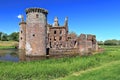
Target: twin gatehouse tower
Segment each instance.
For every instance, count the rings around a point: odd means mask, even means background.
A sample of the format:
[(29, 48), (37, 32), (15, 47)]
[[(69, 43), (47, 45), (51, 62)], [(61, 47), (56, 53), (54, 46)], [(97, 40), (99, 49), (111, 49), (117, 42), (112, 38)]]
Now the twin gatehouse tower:
[(22, 16), (22, 18), (20, 24), (19, 22), (20, 27), (19, 38), (19, 49), (25, 50), (25, 54), (28, 56), (46, 56), (47, 52), (47, 48), (54, 50), (54, 51), (59, 50), (63, 50), (62, 53), (65, 49), (67, 50), (71, 50), (75, 48), (76, 48), (77, 52), (81, 53), (91, 51), (97, 51), (98, 49), (98, 47), (96, 37), (97, 36), (89, 34), (91, 35), (81, 34), (80, 36), (73, 38), (75, 37), (70, 36), (70, 34), (68, 32), (68, 19), (66, 16), (65, 21), (65, 22), (63, 26), (60, 26), (57, 17), (55, 17), (53, 25), (47, 23), (47, 17), (48, 11), (44, 9), (40, 8), (30, 8), (26, 9), (26, 20), (25, 22)]

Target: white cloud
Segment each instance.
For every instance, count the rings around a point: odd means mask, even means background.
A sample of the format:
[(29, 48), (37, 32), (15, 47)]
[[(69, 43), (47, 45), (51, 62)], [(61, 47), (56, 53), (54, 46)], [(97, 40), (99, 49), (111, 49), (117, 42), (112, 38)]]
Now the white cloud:
[(21, 19), (22, 17), (22, 15), (18, 15), (17, 17)]

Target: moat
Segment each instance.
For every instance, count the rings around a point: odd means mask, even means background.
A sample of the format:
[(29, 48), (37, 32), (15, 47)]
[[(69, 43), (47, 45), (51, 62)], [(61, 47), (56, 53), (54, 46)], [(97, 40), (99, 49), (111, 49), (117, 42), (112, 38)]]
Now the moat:
[(2, 49), (4, 50), (0, 50), (0, 61), (7, 61), (18, 62), (19, 60), (19, 51), (16, 49)]
[(4, 50), (0, 50), (0, 61), (7, 61), (14, 62), (27, 61), (36, 60), (45, 59), (48, 57), (29, 57), (25, 56), (25, 52), (17, 49), (2, 49)]
[(56, 58), (69, 57), (73, 57), (79, 54), (66, 54), (62, 53), (64, 54), (59, 53), (61, 54), (56, 53), (50, 54), (52, 55), (42, 56), (34, 56), (36, 57), (30, 56), (25, 56), (25, 52), (17, 49), (2, 49), (4, 50), (0, 50), (0, 61), (6, 61), (15, 62), (28, 61), (41, 60), (45, 59), (49, 59), (53, 58), (56, 59), (54, 58), (58, 59)]

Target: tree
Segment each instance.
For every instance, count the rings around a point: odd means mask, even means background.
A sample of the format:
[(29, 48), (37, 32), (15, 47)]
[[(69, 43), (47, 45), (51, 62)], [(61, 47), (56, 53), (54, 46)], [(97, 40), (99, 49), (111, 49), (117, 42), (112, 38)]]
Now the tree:
[(0, 41), (2, 36), (2, 34), (4, 33), (0, 32)]
[(9, 40), (15, 41), (19, 41), (19, 32), (14, 32), (9, 35)]
[(6, 33), (2, 33), (1, 36), (1, 41), (8, 41), (8, 35)]
[(107, 40), (103, 43), (106, 45), (119, 45), (119, 41), (115, 39), (111, 40)]
[(104, 41), (98, 41), (98, 45), (104, 45)]

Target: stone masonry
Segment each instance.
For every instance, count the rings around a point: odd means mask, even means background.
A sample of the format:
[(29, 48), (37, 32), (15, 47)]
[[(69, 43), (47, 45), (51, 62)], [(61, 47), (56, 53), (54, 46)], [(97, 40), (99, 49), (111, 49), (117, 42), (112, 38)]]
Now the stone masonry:
[(68, 17), (65, 18), (65, 21), (63, 26), (60, 26), (59, 21), (57, 17), (55, 17), (53, 25), (47, 23), (47, 14), (48, 14), (47, 10), (40, 8), (30, 8), (26, 9), (26, 23), (23, 18), (19, 25), (20, 25), (19, 48), (25, 50), (26, 54), (26, 55), (31, 56), (44, 56), (48, 53), (47, 49), (50, 49), (50, 54), (53, 53), (57, 54), (56, 53), (56, 51), (62, 51), (60, 52), (64, 53), (64, 51), (76, 52), (80, 54), (81, 55), (85, 55), (85, 53), (88, 53), (94, 51), (98, 51), (98, 46), (97, 42), (96, 37), (95, 35), (87, 34), (89, 35), (83, 34), (79, 35), (81, 36), (76, 37), (69, 35), (68, 30)]
[[(46, 55), (46, 46), (47, 30), (47, 16), (48, 12), (46, 10), (39, 8), (28, 8), (27, 10), (26, 8), (26, 13), (27, 17), (26, 20), (26, 26), (22, 23), (25, 23), (25, 22), (21, 22), (20, 25), (20, 29), (22, 33), (20, 33), (20, 43), (19, 45), (20, 47), (18, 48), (22, 49), (24, 49), (25, 47), (26, 54), (26, 55), (33, 56), (42, 56)], [(22, 41), (23, 39), (25, 43), (23, 45), (23, 41)], [(22, 48), (21, 45), (24, 46), (23, 48)]]
[(68, 29), (67, 31), (68, 27), (68, 26), (66, 22), (67, 22), (67, 20), (66, 18), (65, 25), (63, 26), (59, 26), (58, 19), (59, 18), (55, 17), (53, 25), (49, 25), (48, 23), (48, 31), (47, 29), (48, 33), (48, 41), (49, 47), (54, 49), (59, 48), (63, 48), (67, 45), (65, 44), (67, 40)]
[(19, 23), (20, 27), (19, 38), (19, 48), (25, 50), (26, 38), (26, 21), (25, 23), (23, 19), (21, 23), (20, 21), (20, 25)]

